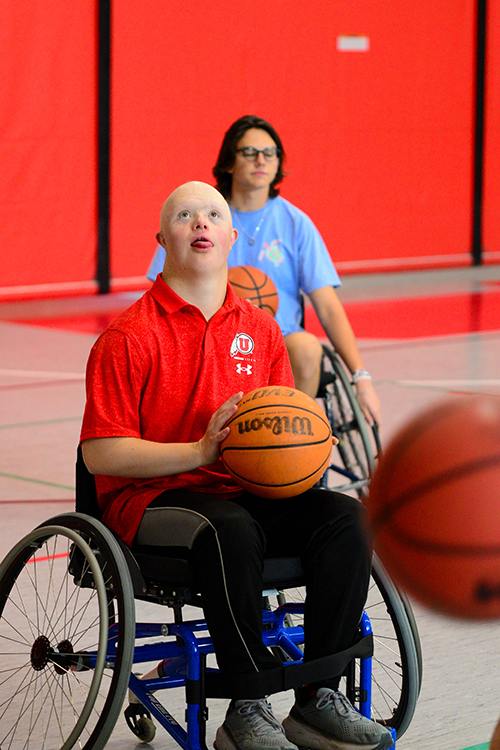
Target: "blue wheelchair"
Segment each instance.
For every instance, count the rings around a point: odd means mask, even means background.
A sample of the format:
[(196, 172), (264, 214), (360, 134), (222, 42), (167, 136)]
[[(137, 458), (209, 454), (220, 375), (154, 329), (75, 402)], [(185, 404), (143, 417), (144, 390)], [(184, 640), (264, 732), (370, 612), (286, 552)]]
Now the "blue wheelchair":
[[(303, 662), (303, 575), (299, 558), (273, 558), (265, 560), (262, 629), (263, 642), (281, 659), (283, 667), (229, 681), (217, 670), (212, 642), (202, 615), (202, 602), (194, 587), (188, 554), (172, 554), (172, 549), (189, 551), (204, 524), (182, 509), (173, 509), (168, 538), (162, 537), (163, 548), (154, 549), (154, 540), (142, 539), (141, 552), (129, 550), (100, 520), (94, 481), (78, 452), (76, 512), (55, 516), (34, 529), (16, 544), (0, 565), (0, 748), (100, 749), (104, 748), (122, 711), (136, 740), (152, 742), (158, 723), (183, 750), (207, 750), (206, 728), (210, 698), (246, 697), (249, 686), (272, 694), (333, 675), (343, 675), (341, 689), (362, 714), (388, 725), (396, 742), (410, 724), (421, 687), (422, 663), (418, 634), (409, 603), (392, 583), (375, 556), (373, 561), (372, 582), (356, 644), (346, 651), (315, 662)], [(371, 470), (366, 451), (357, 458), (348, 433), (356, 428), (342, 422), (343, 435), (348, 446), (341, 455), (343, 481), (359, 494), (365, 491)], [(136, 622), (135, 601), (167, 607), (171, 614), (155, 623)], [(185, 693), (185, 715), (175, 717), (168, 706), (168, 689), (181, 688)], [(143, 675), (160, 662), (158, 676), (140, 679), (132, 670), (139, 666)]]

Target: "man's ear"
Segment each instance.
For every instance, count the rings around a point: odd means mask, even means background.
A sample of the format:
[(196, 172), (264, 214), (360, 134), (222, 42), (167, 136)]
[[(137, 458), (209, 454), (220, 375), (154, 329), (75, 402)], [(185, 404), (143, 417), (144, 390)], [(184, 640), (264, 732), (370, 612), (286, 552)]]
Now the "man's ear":
[(156, 239), (158, 243), (159, 244), (163, 247), (165, 248), (164, 242), (164, 238), (161, 232), (158, 232), (156, 235)]
[(237, 239), (238, 235), (238, 230), (234, 228), (231, 231), (231, 247), (233, 246)]

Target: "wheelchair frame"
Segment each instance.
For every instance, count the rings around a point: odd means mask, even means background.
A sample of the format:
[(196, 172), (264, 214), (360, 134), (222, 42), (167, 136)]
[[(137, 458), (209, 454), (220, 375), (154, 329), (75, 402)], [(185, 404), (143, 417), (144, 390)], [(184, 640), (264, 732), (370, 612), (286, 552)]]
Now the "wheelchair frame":
[[(224, 683), (217, 669), (205, 663), (214, 651), (203, 617), (183, 621), (182, 608), (187, 602), (197, 605), (201, 602), (182, 581), (177, 585), (145, 579), (134, 556), (99, 520), (81, 513), (68, 513), (48, 520), (21, 540), (0, 565), (0, 638), (4, 678), (0, 682), (0, 747), (24, 747), (26, 735), (43, 731), (45, 745), (70, 750), (77, 740), (85, 750), (102, 750), (115, 725), (129, 686), (141, 704), (131, 703), (126, 712), (127, 723), (138, 738), (149, 742), (154, 734), (152, 715), (184, 750), (206, 750), (207, 698), (244, 697), (248, 683)], [(334, 674), (345, 673), (346, 693), (364, 716), (371, 716), (373, 634), (367, 609), (362, 619), (359, 644), (345, 652), (316, 662), (302, 663), (303, 605), (288, 600), (274, 608), (268, 604), (273, 596), (299, 583), (295, 569), (289, 581), (279, 580), (272, 564), (264, 584), (280, 586), (266, 590), (263, 614), (263, 639), (267, 646), (283, 654), (284, 667), (248, 677), (252, 680), (265, 680), (265, 693), (270, 694)], [(406, 672), (393, 715), (385, 718), (392, 727), (394, 740), (403, 733), (412, 717), (421, 682), (415, 640), (401, 599), (395, 590), (383, 600), (397, 631), (404, 636), (398, 655)], [(174, 613), (173, 623), (135, 623), (134, 598), (170, 606)], [(186, 693), (186, 726), (185, 730), (155, 695), (155, 691), (182, 686)], [(131, 672), (133, 664), (165, 660), (165, 677), (141, 681)], [(52, 582), (45, 587), (36, 560), (47, 567)], [(32, 589), (35, 611), (31, 612), (25, 588)], [(11, 621), (11, 612), (25, 618), (24, 627)], [(13, 643), (14, 653), (9, 654), (5, 643)], [(16, 652), (22, 642), (24, 654), (18, 658)], [(87, 634), (86, 616), (90, 624)]]
[[(385, 723), (392, 731), (394, 747), (411, 722), (421, 685), (422, 661), (418, 633), (409, 603), (392, 583), (375, 556), (373, 563), (371, 591), (360, 625), (360, 641), (347, 652), (306, 664), (302, 658), (304, 601), (299, 559), (265, 560), (262, 636), (265, 644), (282, 658), (282, 667), (228, 683), (209, 662), (215, 652), (203, 617), (183, 620), (184, 605), (202, 606), (200, 598), (191, 589), (187, 560), (151, 559), (135, 555), (100, 522), (93, 478), (77, 461), (77, 511), (49, 519), (17, 543), (0, 565), (0, 715), (0, 747), (25, 748), (25, 738), (42, 729), (44, 746), (69, 750), (77, 743), (86, 750), (102, 750), (114, 728), (129, 688), (135, 697), (124, 713), (128, 726), (139, 740), (150, 742), (155, 734), (152, 715), (183, 750), (206, 750), (207, 698), (246, 697), (249, 685), (269, 695), (336, 674), (343, 674), (343, 691), (363, 715)], [(379, 448), (377, 430), (368, 430), (340, 357), (326, 346), (320, 392), (334, 432), (341, 441), (338, 452), (341, 465), (332, 461), (323, 481), (326, 487), (332, 472), (346, 480), (337, 490), (354, 492), (363, 499)], [(136, 623), (134, 599), (171, 607), (174, 622)], [(156, 696), (157, 691), (181, 686), (186, 694), (185, 729)], [(162, 661), (164, 676), (141, 680), (132, 672), (132, 664)], [(39, 565), (46, 566), (50, 583), (45, 584)], [(30, 611), (29, 592), (34, 596), (34, 612)], [(24, 618), (25, 631), (15, 621)], [(162, 573), (154, 574), (160, 560)], [(178, 539), (178, 527), (171, 532)]]
[(341, 492), (355, 492), (358, 497), (363, 500), (366, 494), (369, 482), (381, 451), (381, 447), (377, 423), (369, 426), (365, 419), (353, 389), (350, 375), (338, 354), (327, 345), (323, 345), (323, 355), (320, 382), (317, 398), (322, 400), (334, 436), (339, 439), (339, 444), (333, 452), (331, 462), (321, 481), (321, 486)]

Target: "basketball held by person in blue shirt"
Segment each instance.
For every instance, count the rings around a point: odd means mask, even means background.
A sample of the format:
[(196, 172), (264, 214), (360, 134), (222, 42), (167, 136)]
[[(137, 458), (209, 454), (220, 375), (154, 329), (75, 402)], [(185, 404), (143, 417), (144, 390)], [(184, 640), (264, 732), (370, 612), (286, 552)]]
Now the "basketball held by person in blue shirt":
[[(285, 151), (280, 137), (271, 124), (257, 116), (247, 115), (235, 121), (226, 132), (213, 172), (217, 188), (229, 203), (234, 225), (240, 234), (227, 261), (230, 267), (244, 265), (260, 268), (271, 278), (277, 289), (280, 301), (276, 319), (283, 332), (297, 388), (315, 398), (319, 385), (322, 349), (319, 339), (303, 328), (302, 293), (308, 296), (331, 343), (352, 373), (358, 399), (368, 421), (380, 423), (380, 404), (369, 373), (365, 368), (351, 325), (335, 290), (341, 283), (323, 239), (311, 219), (301, 210), (279, 195), (278, 186), (284, 178)], [(165, 250), (159, 245), (146, 275), (153, 281), (163, 269)]]

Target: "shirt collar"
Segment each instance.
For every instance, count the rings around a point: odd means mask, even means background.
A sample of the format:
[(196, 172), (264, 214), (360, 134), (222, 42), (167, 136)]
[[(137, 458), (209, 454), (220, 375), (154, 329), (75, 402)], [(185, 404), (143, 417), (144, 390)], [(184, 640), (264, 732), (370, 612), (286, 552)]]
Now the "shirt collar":
[[(184, 300), (171, 289), (164, 281), (159, 273), (151, 288), (150, 292), (154, 299), (164, 308), (167, 313), (173, 313), (185, 307), (195, 307)], [(224, 303), (221, 309), (228, 311), (236, 307), (244, 310), (244, 301), (234, 291), (232, 287), (228, 284), (226, 296)]]

